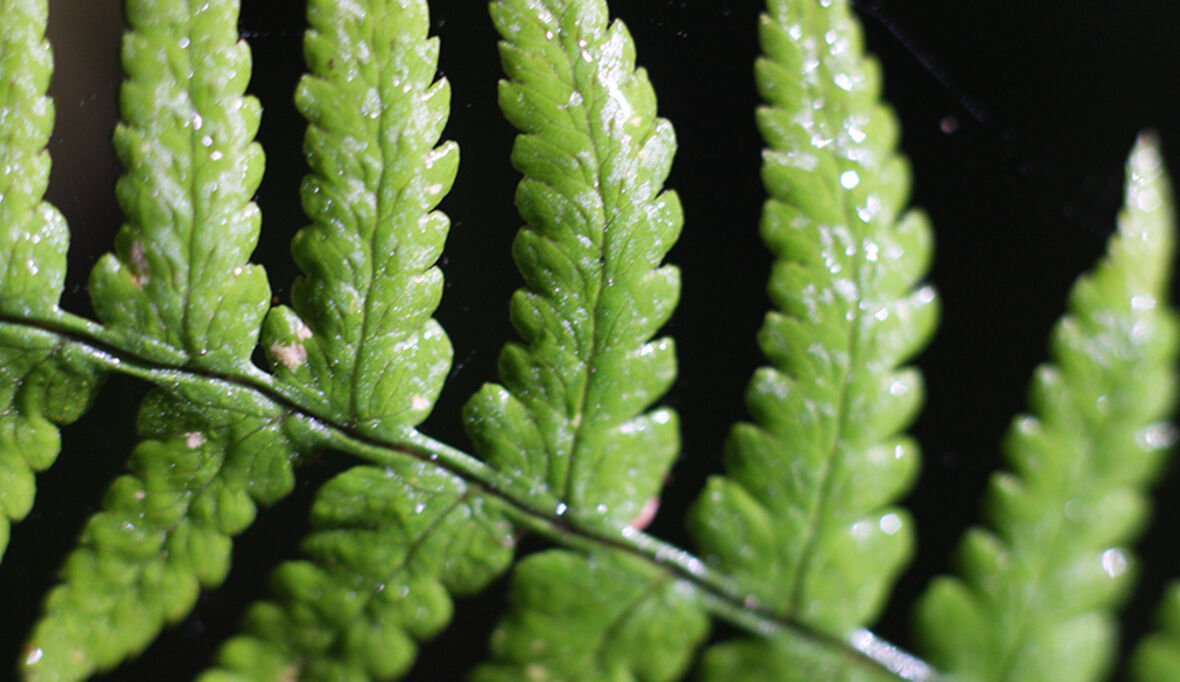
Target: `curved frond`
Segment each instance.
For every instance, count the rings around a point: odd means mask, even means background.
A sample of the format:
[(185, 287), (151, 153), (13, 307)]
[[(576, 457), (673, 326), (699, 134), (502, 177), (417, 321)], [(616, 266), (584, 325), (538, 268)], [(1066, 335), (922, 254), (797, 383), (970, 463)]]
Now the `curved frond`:
[(441, 297), (443, 278), (436, 264), (450, 224), (445, 214), (432, 210), (450, 189), (458, 166), (458, 145), (438, 142), (449, 113), (450, 93), (446, 79), (435, 80), (439, 42), (427, 36), (430, 15), (424, 0), (313, 0), (308, 7), (309, 30), (303, 43), (310, 72), (299, 84), (296, 102), (309, 124), (303, 145), (312, 171), (302, 189), (303, 207), (313, 222), (296, 235), (291, 249), (304, 274), (293, 287), (293, 310), (278, 307), (269, 317), (264, 345), (279, 378), (303, 390), (309, 401), (366, 433), (383, 436), (423, 421), (433, 405), (450, 365), (451, 347), (443, 330), (431, 317)]
[(1170, 192), (1156, 143), (1141, 138), (1128, 160), (1126, 204), (1104, 260), (1071, 289), (1068, 313), (1053, 330), (1050, 346), (1053, 364), (1040, 367), (1033, 380), (1030, 399), (1033, 414), (1017, 418), (1004, 444), (1012, 471), (994, 476), (987, 503), (992, 529), (973, 529), (963, 540), (960, 557), (961, 578), (944, 577), (933, 582), (917, 608), (920, 629), (933, 663), (968, 680), (1058, 680), (1074, 682), (1100, 679), (1112, 662), (1117, 636), (1113, 613), (1131, 586), (1136, 567), (1129, 547), (1149, 514), (1146, 492), (1175, 436), (1167, 421), (1176, 392), (1177, 323), (1166, 301), (1173, 246)]
[(264, 164), (261, 148), (252, 141), (259, 125), (260, 107), (256, 99), (243, 95), (251, 73), (250, 50), (237, 34), (238, 0), (126, 0), (124, 15), (130, 29), (122, 45), (122, 63), (127, 76), (120, 94), (121, 123), (114, 132), (115, 148), (126, 170), (116, 187), (126, 221), (116, 237), (114, 252), (100, 259), (91, 274), (91, 296), (96, 315), (111, 328), (123, 332), (125, 342), (152, 357), (152, 341), (160, 342), (178, 354), (176, 359), (197, 367), (221, 371), (239, 370), (248, 364), (271, 296), (263, 268), (246, 262), (257, 242), (261, 214), (250, 200), (260, 182)]
[(768, 104), (758, 111), (758, 125), (768, 145), (763, 157), (763, 178), (769, 195), (762, 217), (762, 235), (776, 256), (768, 290), (777, 310), (768, 314), (757, 339), (771, 366), (759, 369), (748, 387), (747, 402), (755, 422), (735, 426), (726, 446), (726, 477), (714, 477), (690, 512), (690, 524), (708, 560), (752, 590), (751, 600), (774, 612), (841, 638), (875, 617), (911, 551), (912, 531), (908, 513), (892, 505), (914, 480), (918, 447), (901, 433), (920, 407), (922, 384), (917, 370), (898, 366), (920, 349), (932, 332), (936, 316), (934, 291), (917, 285), (929, 257), (931, 236), (924, 216), (903, 211), (908, 190), (908, 169), (896, 151), (896, 125), (892, 112), (881, 103), (877, 65), (863, 56), (860, 33), (846, 2), (826, 0), (771, 0), (759, 26), (764, 57), (757, 62), (757, 83)]
[[(54, 103), (45, 95), (53, 68), (51, 51), (44, 37), (47, 15), (46, 0), (0, 0), (0, 119), (0, 313), (4, 318), (51, 317), (56, 314), (65, 273), (68, 232), (64, 219), (56, 209), (42, 199), (49, 180), (50, 158), (45, 148), (53, 126)], [(56, 336), (0, 321), (0, 558), (7, 548), (10, 521), (24, 519), (32, 505), (35, 492), (34, 472), (49, 468), (60, 451), (58, 425), (74, 421), (87, 409), (100, 381), (100, 371), (66, 348)]]

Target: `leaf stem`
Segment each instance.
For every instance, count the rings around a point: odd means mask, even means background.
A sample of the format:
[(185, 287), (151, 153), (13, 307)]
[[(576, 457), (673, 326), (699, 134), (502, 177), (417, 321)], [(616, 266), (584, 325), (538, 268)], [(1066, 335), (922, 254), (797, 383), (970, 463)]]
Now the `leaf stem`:
[(496, 470), (466, 452), (407, 427), (399, 436), (400, 441), (380, 440), (326, 420), (301, 403), (299, 393), (287, 391), (267, 373), (251, 365), (235, 375), (222, 375), (182, 366), (183, 354), (167, 346), (126, 337), (96, 322), (63, 312), (47, 320), (0, 315), (0, 324), (25, 327), (30, 333), (56, 336), (106, 370), (132, 376), (166, 388), (219, 385), (229, 390), (251, 390), (278, 409), (303, 420), (306, 431), (317, 443), (380, 465), (408, 456), (433, 463), (456, 474), (497, 502), (516, 524), (558, 544), (584, 552), (621, 551), (643, 559), (691, 587), (704, 607), (714, 616), (762, 638), (786, 632), (878, 668), (883, 668), (907, 680), (934, 682), (939, 679), (924, 662), (861, 629), (846, 641), (818, 632), (798, 622), (770, 612), (728, 576), (716, 571), (690, 552), (628, 526), (597, 516), (579, 514), (538, 485), (510, 473)]

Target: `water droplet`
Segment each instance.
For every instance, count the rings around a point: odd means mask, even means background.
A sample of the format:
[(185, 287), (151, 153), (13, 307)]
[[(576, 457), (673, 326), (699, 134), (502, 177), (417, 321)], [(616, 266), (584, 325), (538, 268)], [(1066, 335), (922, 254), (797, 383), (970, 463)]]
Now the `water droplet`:
[(44, 654), (43, 649), (39, 648), (36, 648), (29, 651), (25, 661), (26, 666), (35, 664), (41, 660)]
[(555, 514), (560, 517), (564, 515), (568, 511), (568, 506), (564, 503), (558, 503), (555, 509)]
[(1132, 161), (1135, 171), (1144, 174), (1152, 174), (1163, 164), (1157, 149), (1153, 147), (1145, 147), (1140, 149), (1135, 153)]
[(1171, 424), (1165, 423), (1158, 423), (1147, 427), (1142, 433), (1142, 439), (1147, 446), (1153, 449), (1169, 447), (1174, 444), (1177, 439), (1177, 433), (1175, 428)]
[(888, 535), (894, 535), (902, 528), (902, 522), (900, 518), (897, 514), (890, 513), (882, 517), (879, 522), (879, 526), (882, 532)]
[(1128, 561), (1126, 556), (1120, 549), (1109, 549), (1102, 553), (1101, 562), (1102, 568), (1112, 579), (1124, 573), (1128, 565)]
[(183, 49), (187, 49), (191, 43), (190, 38), (186, 37), (181, 38), (178, 42), (179, 47)]
[(1156, 306), (1156, 302), (1155, 298), (1149, 295), (1137, 295), (1132, 297), (1131, 304), (1132, 309), (1137, 310), (1145, 310), (1154, 308)]
[(850, 190), (854, 188), (859, 184), (860, 180), (858, 173), (854, 170), (849, 170), (843, 172), (840, 176), (839, 181), (842, 187), (847, 190)]
[(1147, 187), (1138, 192), (1135, 201), (1136, 207), (1145, 212), (1152, 212), (1159, 208), (1163, 203), (1160, 194), (1153, 188)]
[(840, 73), (834, 76), (833, 81), (836, 86), (845, 91), (851, 91), (853, 86), (853, 81), (846, 73)]

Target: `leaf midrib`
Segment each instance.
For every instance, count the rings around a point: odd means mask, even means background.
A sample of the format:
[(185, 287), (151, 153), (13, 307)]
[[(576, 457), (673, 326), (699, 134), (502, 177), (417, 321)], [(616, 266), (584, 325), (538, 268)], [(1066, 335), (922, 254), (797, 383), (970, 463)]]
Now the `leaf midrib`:
[[(841, 382), (836, 400), (837, 428), (831, 443), (827, 448), (822, 467), (821, 484), (811, 497), (813, 502), (808, 511), (806, 537), (791, 574), (792, 584), (789, 590), (789, 614), (798, 615), (805, 600), (805, 577), (813, 559), (824, 511), (831, 497), (837, 471), (842, 463), (840, 455), (844, 445), (844, 436), (849, 426), (849, 410), (847, 409), (852, 380), (859, 362), (861, 348), (860, 333), (863, 310), (859, 304), (863, 299), (859, 298), (852, 305), (853, 317), (847, 321), (850, 330), (845, 348), (848, 365)], [(858, 243), (852, 256), (854, 260), (854, 278), (858, 297), (863, 296), (865, 264), (863, 247)], [(855, 233), (852, 228), (855, 224), (847, 202), (850, 190), (840, 192), (840, 209), (843, 214), (843, 224), (848, 227), (849, 234), (859, 239), (861, 235)], [(824, 107), (820, 114), (829, 131), (837, 129), (832, 122), (829, 108)], [(827, 59), (818, 59), (817, 69), (830, 77)], [(809, 97), (800, 106), (808, 106), (818, 98), (812, 89), (808, 87)], [(818, 15), (814, 12), (807, 16), (807, 20), (814, 23)], [(840, 186), (833, 177), (830, 186)], [(825, 152), (831, 154), (839, 161), (839, 157), (832, 152)], [(809, 35), (821, 35), (813, 30)], [(782, 109), (776, 102), (772, 107)], [(830, 82), (830, 78), (824, 79), (819, 82)]]

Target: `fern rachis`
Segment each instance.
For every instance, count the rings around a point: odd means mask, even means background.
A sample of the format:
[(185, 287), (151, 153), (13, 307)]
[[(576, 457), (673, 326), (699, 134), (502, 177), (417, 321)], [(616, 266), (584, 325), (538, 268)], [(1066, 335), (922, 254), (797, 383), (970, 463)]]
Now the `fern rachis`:
[[(29, 670), (106, 667), (135, 650), (190, 607), (198, 584), (217, 585), (225, 574), (228, 538), (252, 522), (255, 502), (272, 502), (291, 488), (286, 453), (328, 447), (369, 462), (330, 480), (316, 498), (304, 558), (279, 568), (273, 598), (249, 611), (246, 634), (228, 643), (211, 678), (270, 674), (390, 676), (412, 663), (416, 640), (433, 636), (450, 619), (450, 595), (477, 589), (511, 563), (514, 538), (524, 528), (567, 548), (520, 557), (509, 614), (493, 639), (493, 661), (475, 673), (479, 679), (616, 676), (667, 679), (682, 673), (712, 614), (773, 639), (721, 645), (703, 658), (704, 676), (884, 675), (883, 664), (920, 676), (923, 666), (887, 655), (863, 632), (855, 640), (877, 663), (851, 649), (843, 637), (870, 618), (886, 587), (863, 588), (862, 574), (886, 585), (905, 547), (860, 562), (831, 547), (820, 506), (804, 515), (802, 543), (784, 564), (792, 586), (783, 593), (739, 556), (754, 546), (772, 551), (756, 534), (792, 515), (791, 503), (727, 504), (760, 520), (723, 519), (701, 503), (694, 516), (709, 552), (700, 559), (636, 531), (632, 522), (656, 495), (675, 445), (675, 420), (665, 408), (643, 414), (671, 381), (670, 344), (647, 341), (668, 316), (676, 278), (660, 261), (679, 224), (676, 200), (660, 191), (673, 144), (622, 25), (609, 25), (602, 3), (520, 1), (495, 4), (509, 76), (501, 97), (510, 119), (527, 134), (517, 145), (516, 164), (526, 177), (519, 200), (528, 225), (516, 248), (529, 289), (516, 297), (512, 315), (526, 344), (505, 350), (500, 388), (487, 387), (466, 412), (484, 462), (410, 429), (427, 412), (445, 373), (446, 341), (428, 320), (438, 292), (432, 269), (446, 220), (431, 211), (449, 184), (454, 147), (438, 144), (447, 86), (435, 81), (424, 3), (314, 3), (307, 53), (314, 74), (301, 89), (313, 173), (303, 199), (315, 226), (302, 232), (295, 256), (306, 275), (293, 293), (293, 309), (273, 308), (262, 332), (273, 375), (244, 364), (244, 338), (258, 331), (260, 272), (232, 258), (204, 284), (199, 269), (213, 262), (149, 246), (160, 215), (224, 215), (238, 221), (240, 239), (222, 244), (240, 255), (251, 247), (249, 188), (228, 199), (188, 182), (184, 210), (152, 208), (167, 192), (120, 189), (132, 226), (97, 276), (102, 326), (46, 310), (43, 299), (11, 286), (6, 330), (50, 354), (56, 335), (69, 341), (51, 370), (88, 393), (96, 370), (122, 371), (160, 385), (141, 411), (142, 443), (66, 571), (67, 585), (50, 598), (49, 618), (34, 637)], [(778, 254), (776, 306), (763, 338), (770, 359), (796, 378), (808, 361), (770, 339), (809, 315), (796, 265), (816, 262), (857, 272), (831, 284), (850, 306), (853, 335), (822, 339), (819, 354), (876, 353), (872, 320), (930, 316), (930, 290), (914, 287), (924, 265), (922, 228), (908, 219), (893, 223), (906, 193), (891, 148), (890, 115), (875, 104), (872, 66), (825, 65), (808, 81), (810, 59), (835, 56), (806, 42), (830, 34), (855, 61), (857, 34), (842, 5), (774, 2), (767, 21), (763, 89), (794, 88), (801, 68), (804, 98), (771, 99), (779, 109), (840, 95), (842, 74), (855, 95), (816, 125), (841, 127), (841, 113), (870, 122), (831, 149), (810, 149), (772, 109), (763, 113), (763, 131), (784, 156), (814, 154), (823, 172), (810, 178), (799, 165), (768, 163), (768, 188), (779, 205), (768, 210), (766, 234)], [(884, 430), (861, 443), (850, 436), (855, 419), (835, 418), (815, 489), (805, 495), (821, 506), (866, 492), (842, 489), (841, 467), (869, 465), (913, 409), (909, 399), (890, 415), (888, 396), (903, 397), (913, 379), (888, 372), (915, 347), (929, 321), (883, 334), (880, 373), (858, 378), (858, 361), (835, 360), (836, 412), (883, 387), (863, 405)], [(257, 151), (249, 142), (253, 106), (197, 83), (188, 95), (200, 108), (179, 118), (211, 135), (137, 134), (134, 116), (120, 134), (129, 181), (173, 183), (176, 177), (151, 175), (152, 145), (178, 143), (198, 176), (210, 150), (256, 182)], [(138, 2), (129, 49), (226, 40), (228, 21), (187, 24), (178, 4)], [(892, 537), (905, 526), (904, 513), (886, 507), (913, 473), (907, 468), (871, 492), (869, 506), (836, 513), (854, 540), (861, 527)], [(231, 344), (208, 341), (225, 318), (202, 324), (203, 301), (243, 300)], [(845, 228), (880, 196), (887, 199), (874, 235), (852, 238)], [(142, 598), (89, 603), (86, 595), (106, 591), (117, 576), (132, 576)], [(151, 79), (175, 65), (175, 48), (163, 47), (157, 65), (130, 56), (129, 73)], [(418, 292), (409, 308), (384, 312), (383, 277)], [(748, 445), (727, 470), (747, 491), (759, 488)], [(38, 381), (20, 375), (14, 406), (36, 416)], [(75, 625), (78, 611), (93, 608), (115, 628), (106, 634)], [(897, 269), (874, 274), (870, 254), (894, 253), (889, 240), (901, 240)], [(159, 545), (126, 534), (128, 525), (163, 538), (165, 559), (148, 560)], [(137, 305), (138, 293), (162, 286), (184, 287), (195, 295), (146, 294), (153, 302)], [(780, 391), (784, 383), (762, 371), (751, 393)], [(890, 281), (877, 308), (868, 293), (877, 278)], [(238, 112), (246, 119), (217, 129), (219, 111)], [(240, 282), (249, 294), (199, 293)], [(210, 245), (179, 221), (196, 253)], [(636, 245), (645, 269), (635, 269), (622, 250)], [(153, 323), (146, 317), (171, 311), (184, 323)], [(560, 233), (556, 224), (581, 221), (588, 230)], [(778, 406), (752, 401), (758, 421)], [(835, 195), (836, 213), (812, 199)], [(621, 319), (636, 336), (614, 336)], [(78, 406), (49, 415), (68, 422)], [(232, 3), (213, 3), (216, 13), (233, 12)], [(627, 303), (643, 288), (652, 299)], [(5, 510), (19, 517), (28, 501)]]

